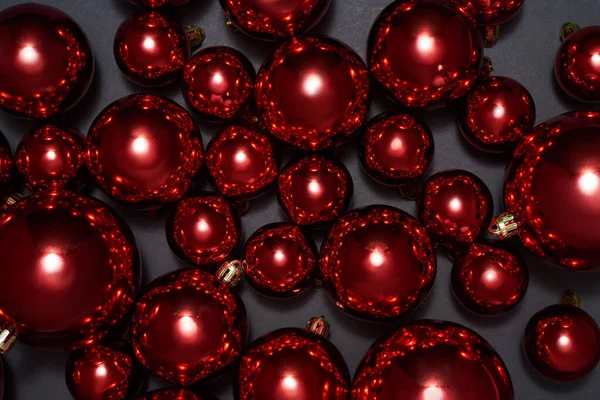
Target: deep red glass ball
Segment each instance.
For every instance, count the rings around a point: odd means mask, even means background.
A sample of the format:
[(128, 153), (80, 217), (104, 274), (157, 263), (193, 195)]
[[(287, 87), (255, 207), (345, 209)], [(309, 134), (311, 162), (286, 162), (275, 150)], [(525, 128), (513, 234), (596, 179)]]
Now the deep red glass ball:
[(229, 260), (241, 241), (242, 232), (240, 219), (237, 211), (229, 201), (218, 195), (207, 194), (197, 197), (185, 198), (180, 201), (167, 220), (167, 238), (169, 245), (173, 252), (186, 262), (213, 272), (224, 262)]
[(218, 400), (213, 397), (209, 397), (201, 396), (190, 391), (185, 389), (169, 388), (165, 389), (160, 389), (146, 394), (140, 397), (136, 398), (136, 400)]
[(401, 0), (396, 0), (381, 13), (371, 29), (368, 46), (368, 64), (371, 75), (388, 91), (391, 96), (404, 106), (428, 108), (445, 105), (448, 101), (462, 97), (471, 89), (480, 73), (483, 59), (483, 40), (473, 19), (462, 9), (455, 6), (448, 0), (419, 0), (408, 2)]
[(63, 12), (51, 6), (32, 3), (26, 3), (7, 8), (0, 12), (0, 93), (0, 108), (12, 114), (26, 118), (45, 119), (57, 114), (66, 112), (79, 102), (89, 89), (94, 74), (95, 62), (90, 45), (84, 33), (76, 22)]
[(303, 227), (324, 225), (329, 224), (341, 217), (348, 209), (353, 195), (353, 183), (351, 175), (343, 164), (329, 160), (319, 155), (309, 155), (298, 160), (290, 162), (280, 173), (278, 181), (278, 200), (287, 216), (297, 225)]
[(244, 271), (248, 281), (256, 290), (265, 295), (273, 297), (290, 297), (305, 291), (312, 283), (316, 275), (317, 259), (316, 248), (311, 238), (305, 235), (298, 226), (280, 223), (268, 225), (256, 231), (248, 240), (245, 245), (243, 258), (246, 264)]
[(451, 0), (459, 6), (464, 8), (466, 12), (472, 16), (480, 25), (496, 25), (505, 23), (516, 15), (524, 4), (525, 0)]
[(247, 337), (248, 327), (245, 308), (241, 300), (232, 289), (219, 281), (215, 276), (198, 269), (183, 269), (163, 275), (151, 283), (147, 291), (135, 304), (132, 323), (132, 342), (135, 354), (143, 365), (155, 375), (170, 383), (182, 386), (188, 386), (206, 380), (216, 378), (239, 359)]
[(11, 191), (14, 185), (15, 175), (15, 164), (9, 142), (7, 140), (4, 135), (0, 131), (0, 202), (3, 202), (6, 197), (11, 194)]
[(333, 226), (322, 246), (320, 254), (320, 270), (326, 288), (338, 307), (360, 318), (375, 320), (385, 320), (405, 315), (418, 307), (429, 293), (435, 279), (437, 264), (432, 242), (424, 229), (418, 221), (405, 212), (390, 206), (375, 205), (349, 212)]
[(144, 208), (157, 208), (169, 203), (175, 202), (182, 198), (194, 183), (203, 161), (203, 148), (199, 130), (192, 118), (186, 110), (174, 102), (164, 97), (152, 94), (134, 94), (116, 101), (108, 106), (97, 116), (90, 129), (86, 144), (86, 163), (89, 170), (101, 188), (117, 201), (129, 206)]
[(103, 338), (109, 329), (122, 318), (132, 305), (140, 275), (140, 260), (134, 237), (126, 223), (99, 201), (66, 191), (46, 191), (29, 196), (7, 209), (0, 218), (0, 273), (3, 277), (0, 281), (0, 325), (8, 324), (16, 327), (21, 342), (45, 349), (72, 349), (90, 345)]
[(185, 4), (191, 0), (127, 0), (131, 3), (141, 6), (153, 9), (159, 8), (167, 6), (180, 6)]
[(245, 55), (231, 47), (223, 46), (216, 46), (207, 48), (197, 52), (185, 66), (182, 85), (182, 94), (189, 107), (207, 120), (222, 122), (240, 118), (248, 111), (253, 99), (254, 86), (256, 75), (253, 65)]
[(276, 2), (268, 0), (219, 0), (228, 19), (232, 22), (234, 26), (249, 35), (259, 39), (270, 40), (286, 39), (301, 34), (305, 33), (316, 25), (324, 15), (329, 7), (331, 0), (280, 0)]
[(258, 74), (255, 93), (258, 109), (269, 132), (278, 139), (307, 151), (316, 151), (325, 149), (341, 143), (358, 130), (366, 119), (369, 103), (369, 81), (367, 69), (360, 57), (346, 45), (334, 39), (322, 36), (305, 36), (287, 41), (264, 62)]
[(375, 342), (366, 354), (355, 373), (352, 390), (352, 400), (419, 400), (432, 399), (455, 400), (514, 400), (514, 391), (508, 369), (498, 354), (485, 339), (470, 329), (455, 323), (443, 321), (422, 320), (406, 324)]
[(271, 186), (275, 184), (279, 173), (273, 145), (268, 137), (256, 130), (240, 126), (230, 126), (212, 138), (206, 149), (206, 164), (210, 175), (220, 193), (226, 197), (238, 200), (255, 198), (262, 194)]
[(600, 360), (600, 330), (598, 325), (590, 315), (578, 307), (560, 304), (547, 307), (536, 314), (531, 318), (526, 327), (523, 339), (523, 351), (529, 363), (536, 372), (545, 377), (552, 380), (566, 382), (580, 379), (588, 375), (598, 364)]

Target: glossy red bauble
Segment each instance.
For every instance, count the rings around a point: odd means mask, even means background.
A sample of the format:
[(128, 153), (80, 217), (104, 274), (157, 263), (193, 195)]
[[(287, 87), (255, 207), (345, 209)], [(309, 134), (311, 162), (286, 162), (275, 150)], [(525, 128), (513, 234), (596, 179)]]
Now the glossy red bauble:
[(315, 278), (317, 263), (316, 247), (310, 238), (305, 235), (299, 227), (280, 223), (267, 225), (254, 233), (248, 240), (245, 246), (243, 257), (246, 264), (244, 271), (248, 282), (258, 291), (268, 296), (275, 297), (289, 297), (300, 293), (307, 289)]
[(180, 6), (185, 4), (191, 0), (127, 0), (131, 3), (141, 6), (154, 9), (167, 6)]
[(15, 175), (15, 165), (10, 145), (3, 134), (0, 131), (0, 202), (3, 203), (6, 197), (11, 194), (11, 191), (14, 185)]
[(437, 265), (436, 257), (431, 240), (418, 221), (405, 212), (390, 206), (375, 205), (349, 212), (333, 226), (322, 246), (320, 256), (320, 269), (325, 286), (338, 307), (360, 318), (376, 320), (385, 320), (407, 314), (419, 306), (432, 288), (436, 273)]
[(136, 400), (219, 400), (212, 397), (201, 396), (190, 391), (185, 389), (169, 388), (164, 389), (160, 389), (146, 394), (140, 397), (136, 398)]
[(496, 25), (505, 23), (516, 15), (524, 4), (525, 0), (451, 0), (462, 7), (476, 20), (479, 25)]
[(109, 329), (123, 317), (133, 303), (140, 276), (140, 259), (133, 235), (125, 223), (98, 200), (84, 197), (65, 191), (49, 191), (35, 194), (20, 201), (6, 210), (0, 218), (0, 276), (0, 326), (14, 326), (20, 342), (46, 349), (71, 349), (90, 345), (103, 338)]
[(3, 398), (4, 392), (4, 378), (5, 380), (4, 373), (4, 369), (3, 364), (1, 358), (0, 361), (0, 400), (4, 399)]
[(135, 94), (123, 98), (106, 107), (96, 118), (90, 129), (86, 144), (86, 163), (89, 170), (101, 188), (117, 201), (129, 206), (148, 208), (157, 208), (169, 203), (175, 202), (182, 198), (194, 183), (203, 160), (203, 151), (200, 133), (194, 121), (186, 110), (174, 102), (164, 97), (152, 94)]
[(298, 226), (315, 226), (328, 224), (338, 219), (348, 210), (353, 194), (353, 183), (351, 175), (343, 164), (329, 160), (319, 155), (310, 155), (298, 160), (290, 162), (281, 172), (278, 181), (278, 200), (287, 216)]
[(0, 12), (0, 93), (0, 108), (12, 114), (26, 118), (45, 119), (68, 110), (78, 103), (89, 89), (94, 73), (94, 58), (87, 38), (77, 23), (62, 11), (46, 5), (31, 3), (26, 3), (7, 8)]
[(307, 151), (316, 151), (325, 149), (341, 143), (358, 130), (366, 119), (369, 103), (369, 81), (367, 69), (360, 57), (346, 45), (334, 39), (322, 36), (305, 36), (287, 41), (264, 62), (258, 74), (255, 94), (259, 112), (262, 116), (264, 124), (271, 134), (281, 140)]
[(427, 400), (432, 399), (455, 400), (514, 400), (514, 392), (509, 372), (501, 358), (486, 340), (470, 329), (452, 322), (423, 320), (403, 325), (392, 333), (381, 338), (372, 345), (355, 373), (352, 391), (352, 400)]
[(428, 107), (443, 106), (449, 101), (464, 96), (475, 83), (481, 69), (483, 58), (483, 40), (473, 19), (462, 9), (455, 6), (448, 0), (419, 0), (408, 2), (401, 0), (396, 0), (381, 13), (370, 31), (368, 47), (368, 64), (371, 75), (402, 105), (410, 107)]

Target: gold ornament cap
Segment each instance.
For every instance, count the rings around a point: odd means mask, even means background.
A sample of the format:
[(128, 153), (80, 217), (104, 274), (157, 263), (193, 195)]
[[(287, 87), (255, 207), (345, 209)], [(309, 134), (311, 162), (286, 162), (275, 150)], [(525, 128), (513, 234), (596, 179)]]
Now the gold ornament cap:
[(184, 29), (188, 38), (190, 45), (192, 48), (200, 46), (206, 38), (206, 33), (202, 28), (194, 26), (188, 26)]
[(233, 288), (238, 285), (244, 274), (244, 270), (246, 265), (245, 261), (234, 260), (232, 261), (228, 261), (222, 264), (222, 265), (217, 271), (215, 275), (220, 282), (226, 285), (231, 288)]
[(501, 239), (506, 239), (517, 234), (519, 229), (519, 224), (517, 219), (514, 214), (508, 213), (503, 213), (498, 216), (493, 218), (491, 223), (489, 227), (489, 232), (495, 236)]
[(9, 353), (14, 346), (18, 341), (18, 336), (17, 329), (13, 326), (4, 326), (0, 331), (0, 355), (4, 355)]
[(567, 37), (576, 32), (580, 30), (580, 28), (577, 24), (568, 22), (562, 25), (561, 30), (561, 41), (564, 41)]
[(581, 307), (581, 300), (580, 298), (574, 291), (568, 290), (563, 295), (560, 300), (560, 304), (569, 305), (579, 308)]
[(488, 25), (483, 28), (484, 32), (483, 31), (484, 47), (486, 48), (490, 48), (495, 46), (498, 40), (500, 32), (500, 25)]
[(0, 210), (3, 210), (2, 211), (7, 209), (15, 204), (23, 198), (24, 197), (20, 194), (16, 192), (14, 192), (7, 196), (2, 205), (1, 203)]
[(310, 332), (319, 336), (328, 337), (330, 330), (330, 324), (326, 320), (324, 316), (319, 317), (315, 317), (310, 319), (307, 324), (306, 329)]

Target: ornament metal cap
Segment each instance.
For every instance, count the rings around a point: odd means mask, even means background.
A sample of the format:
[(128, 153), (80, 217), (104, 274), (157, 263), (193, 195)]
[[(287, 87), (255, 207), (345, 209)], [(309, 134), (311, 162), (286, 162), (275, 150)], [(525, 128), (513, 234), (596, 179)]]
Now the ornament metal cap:
[(503, 213), (498, 216), (493, 218), (491, 223), (489, 227), (489, 232), (495, 236), (501, 239), (505, 239), (513, 236), (518, 233), (519, 226), (517, 218), (513, 214), (507, 213)]
[(215, 275), (220, 282), (232, 288), (234, 288), (239, 283), (243, 276), (246, 265), (245, 261), (234, 260), (232, 261), (228, 261), (222, 264), (222, 265), (217, 271)]
[(500, 25), (488, 25), (483, 28), (484, 30), (483, 34), (484, 42), (484, 47), (486, 48), (490, 48), (495, 46), (498, 40), (499, 35), (500, 31)]
[(576, 32), (580, 30), (580, 28), (577, 24), (568, 22), (562, 25), (561, 30), (561, 41), (564, 41), (567, 37)]
[(581, 300), (580, 298), (574, 291), (568, 290), (563, 295), (560, 300), (560, 304), (569, 305), (574, 306), (580, 308), (581, 306)]
[(189, 42), (191, 47), (196, 47), (202, 44), (206, 37), (205, 31), (201, 28), (194, 26), (187, 26), (185, 29)]
[(7, 196), (3, 203), (0, 207), (0, 210), (5, 210), (13, 205), (22, 199), (23, 197), (22, 195), (16, 192), (14, 192)]
[(329, 337), (330, 327), (324, 316), (320, 317), (315, 317), (310, 319), (307, 324), (306, 329), (310, 332), (317, 335), (325, 337)]
[(10, 351), (18, 341), (18, 336), (17, 329), (13, 326), (4, 326), (0, 331), (0, 355), (4, 355), (9, 353)]

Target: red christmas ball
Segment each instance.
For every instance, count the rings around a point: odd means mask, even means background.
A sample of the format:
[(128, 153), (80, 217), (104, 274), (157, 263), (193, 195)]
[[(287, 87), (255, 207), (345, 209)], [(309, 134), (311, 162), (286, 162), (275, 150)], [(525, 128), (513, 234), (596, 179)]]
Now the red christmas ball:
[(255, 93), (257, 105), (265, 125), (271, 134), (281, 140), (307, 151), (316, 151), (325, 149), (341, 143), (358, 130), (366, 119), (369, 103), (369, 81), (367, 69), (360, 57), (348, 46), (334, 39), (322, 36), (305, 36), (287, 41), (266, 60), (259, 71)]
[(179, 202), (167, 221), (167, 239), (170, 247), (174, 253), (187, 263), (206, 269), (213, 272), (224, 262), (229, 260), (241, 241), (242, 230), (239, 216), (237, 210), (224, 198), (218, 195), (205, 194), (199, 197), (185, 198)]
[(86, 160), (87, 166), (99, 185), (107, 194), (123, 204), (136, 207), (157, 208), (177, 201), (183, 197), (195, 181), (203, 160), (203, 151), (200, 133), (194, 121), (186, 110), (174, 102), (164, 97), (152, 94), (134, 94), (116, 101), (104, 109), (96, 118), (90, 129), (86, 144)]
[(353, 192), (353, 182), (350, 173), (342, 163), (331, 161), (319, 155), (309, 155), (298, 160), (290, 162), (282, 171), (279, 176), (277, 193), (279, 202), (287, 216), (297, 225), (304, 227), (311, 226), (326, 225), (338, 219), (347, 211), (351, 201)]
[(461, 102), (458, 111), (458, 124), (461, 132), (470, 144), (482, 151), (493, 153), (511, 152), (526, 135), (534, 128), (536, 113), (534, 100), (528, 90), (518, 82), (506, 77), (494, 76), (481, 79), (476, 86)]
[(274, 2), (267, 0), (220, 0), (221, 5), (227, 17), (235, 27), (249, 35), (259, 39), (270, 40), (286, 39), (307, 32), (319, 22), (329, 7), (331, 0), (282, 0)]
[(439, 399), (448, 400), (514, 400), (514, 391), (508, 369), (498, 354), (485, 339), (470, 329), (455, 323), (443, 321), (422, 320), (406, 324), (375, 342), (366, 354), (355, 373), (352, 390), (352, 400), (392, 400), (396, 399), (409, 400)]
[(253, 97), (254, 85), (256, 74), (253, 65), (244, 54), (230, 47), (224, 46), (217, 46), (204, 49), (195, 54), (185, 67), (182, 85), (182, 94), (189, 107), (206, 119), (218, 122), (224, 122), (243, 117), (250, 107)]
[(198, 395), (188, 390), (184, 389), (170, 388), (165, 389), (160, 389), (146, 394), (142, 396), (137, 398), (136, 400), (218, 400), (211, 397), (207, 397)]
[(320, 256), (320, 270), (326, 288), (338, 307), (360, 318), (376, 320), (385, 320), (401, 316), (411, 312), (419, 306), (432, 288), (436, 273), (437, 265), (436, 257), (431, 240), (419, 222), (404, 211), (388, 206), (376, 205), (349, 212), (334, 225), (322, 246)]
[(521, 8), (525, 0), (453, 0), (458, 6), (464, 8), (466, 12), (472, 16), (480, 25), (496, 25), (505, 23), (516, 15)]
[(0, 276), (0, 324), (23, 343), (46, 349), (72, 349), (93, 344), (103, 338), (106, 334), (129, 310), (133, 302), (140, 275), (140, 260), (134, 237), (125, 222), (99, 201), (66, 191), (45, 191), (29, 196), (4, 211), (0, 218)]
[[(135, 354), (143, 365), (154, 374), (167, 382), (182, 386), (187, 386), (217, 377), (238, 360), (246, 340), (248, 328), (245, 308), (240, 298), (232, 290), (230, 286), (235, 286), (242, 275), (241, 269), (234, 265), (234, 269), (218, 270), (217, 277), (198, 269), (183, 269), (163, 275), (151, 283), (146, 293), (138, 299), (134, 308), (132, 324), (132, 342)], [(224, 268), (231, 268), (226, 264)]]
[(448, 0), (416, 0), (407, 5), (406, 1), (396, 0), (381, 13), (371, 29), (368, 46), (368, 62), (371, 75), (402, 105), (410, 107), (432, 107), (445, 105), (448, 101), (462, 97), (471, 89), (480, 73), (483, 59), (483, 40), (474, 21), (462, 8), (458, 8)]
[(278, 168), (274, 150), (271, 142), (268, 137), (253, 129), (240, 126), (230, 126), (220, 133), (213, 137), (207, 147), (206, 154), (206, 164), (210, 175), (220, 193), (226, 197), (238, 200), (244, 200), (257, 197), (265, 192), (278, 179)]
[(458, 301), (466, 308), (475, 313), (485, 315), (497, 315), (505, 313), (515, 308), (522, 300), (527, 290), (529, 282), (529, 276), (527, 267), (524, 261), (517, 253), (498, 243), (486, 242), (474, 243), (454, 261), (451, 276), (451, 283), (454, 294)]
[(15, 165), (10, 146), (4, 135), (0, 132), (0, 204), (4, 203), (4, 199), (10, 194), (14, 185), (15, 175)]
[(66, 112), (79, 102), (89, 89), (94, 73), (94, 59), (90, 45), (84, 33), (76, 22), (63, 12), (51, 6), (32, 3), (26, 3), (7, 8), (0, 12), (0, 63), (2, 67), (0, 71), (0, 108), (12, 114), (28, 118), (45, 119), (57, 114)]
[(306, 236), (300, 228), (294, 225), (278, 223), (268, 225), (256, 231), (248, 240), (244, 248), (245, 274), (248, 281), (256, 290), (265, 295), (273, 297), (290, 297), (306, 290), (314, 280), (316, 274), (317, 260), (316, 247), (310, 238)]
[(68, 188), (78, 190), (84, 185), (85, 158), (84, 153), (85, 138), (78, 130), (62, 126), (47, 124), (24, 135), (20, 142), (16, 152), (16, 165), (19, 172), (25, 179), (27, 187), (33, 190), (40, 190)]
[(190, 0), (127, 0), (131, 3), (141, 6), (149, 8), (154, 9), (166, 6), (180, 6), (185, 4)]

